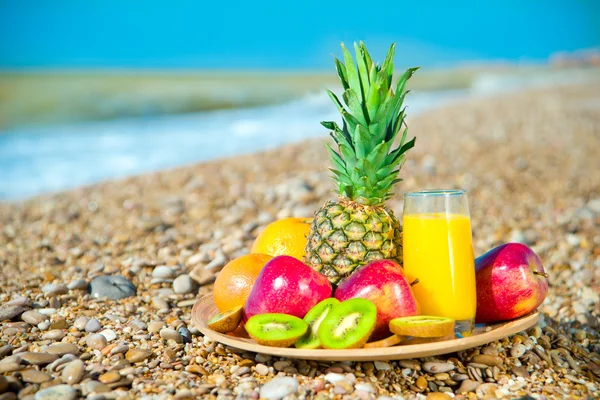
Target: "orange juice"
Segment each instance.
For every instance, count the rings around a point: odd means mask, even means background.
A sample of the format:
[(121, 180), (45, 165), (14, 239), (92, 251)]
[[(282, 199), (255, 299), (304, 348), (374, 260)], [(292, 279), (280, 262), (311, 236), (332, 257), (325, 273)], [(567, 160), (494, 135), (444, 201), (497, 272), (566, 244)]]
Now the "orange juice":
[(476, 307), (475, 272), (470, 218), (465, 215), (438, 213), (404, 214), (403, 221), (403, 260), (405, 273), (411, 280), (418, 279), (418, 283), (412, 287), (417, 300), (421, 307), (422, 314), (448, 317), (458, 321), (471, 320), (475, 317)]

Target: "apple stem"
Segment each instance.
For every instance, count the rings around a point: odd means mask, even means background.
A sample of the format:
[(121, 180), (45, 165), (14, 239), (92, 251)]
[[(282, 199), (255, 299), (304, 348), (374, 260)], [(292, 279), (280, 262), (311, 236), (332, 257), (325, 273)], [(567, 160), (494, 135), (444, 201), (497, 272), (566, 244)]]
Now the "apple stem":
[(410, 284), (411, 287), (418, 283), (419, 283), (419, 279), (418, 278), (416, 279), (412, 282)]
[(534, 271), (533, 274), (536, 275), (542, 276), (546, 278), (548, 278), (549, 277), (547, 273), (536, 271)]

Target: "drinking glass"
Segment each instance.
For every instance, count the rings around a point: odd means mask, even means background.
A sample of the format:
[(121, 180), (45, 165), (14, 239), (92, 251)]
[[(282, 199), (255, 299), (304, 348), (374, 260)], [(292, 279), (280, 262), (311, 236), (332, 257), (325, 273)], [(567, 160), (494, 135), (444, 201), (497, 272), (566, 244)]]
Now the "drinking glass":
[(455, 319), (455, 333), (466, 336), (473, 331), (476, 308), (476, 289), (473, 244), (467, 195), (464, 190), (430, 190), (405, 193), (404, 198), (403, 229), (403, 261), (405, 273), (412, 280), (419, 279), (412, 287), (416, 298), (421, 307), (422, 314), (446, 317)]

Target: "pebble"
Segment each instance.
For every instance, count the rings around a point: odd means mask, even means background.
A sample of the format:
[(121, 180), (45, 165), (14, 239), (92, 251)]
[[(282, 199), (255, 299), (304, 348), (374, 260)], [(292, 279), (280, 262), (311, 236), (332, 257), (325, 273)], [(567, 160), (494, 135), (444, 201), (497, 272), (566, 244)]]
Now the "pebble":
[(510, 351), (510, 355), (513, 357), (518, 358), (524, 355), (526, 351), (526, 347), (522, 344), (520, 343), (518, 343), (513, 345)]
[(71, 354), (76, 355), (79, 353), (79, 349), (77, 345), (70, 343), (56, 343), (49, 346), (46, 350), (48, 353), (57, 355), (58, 356), (62, 356), (66, 354)]
[(53, 329), (46, 332), (42, 335), (42, 338), (46, 340), (53, 340), (55, 341), (60, 340), (65, 337), (66, 333), (61, 329)]
[(468, 379), (462, 381), (460, 386), (459, 387), (456, 391), (457, 394), (469, 392), (474, 392), (479, 384), (481, 383), (479, 382)]
[(98, 334), (92, 334), (88, 336), (87, 335), (86, 342), (87, 346), (96, 350), (102, 350), (103, 348), (107, 346), (107, 342), (106, 338), (102, 335)]
[(93, 318), (94, 319), (89, 319), (85, 325), (85, 331), (88, 332), (92, 333), (97, 332), (102, 328), (100, 323), (97, 319)]
[(153, 307), (157, 309), (158, 310), (167, 310), (170, 308), (168, 302), (165, 300), (161, 298), (157, 297), (153, 297), (151, 301)]
[(74, 321), (73, 326), (80, 331), (86, 330), (85, 329), (86, 325), (90, 318), (86, 316), (83, 316), (79, 317)]
[(24, 352), (18, 354), (19, 358), (29, 364), (34, 365), (45, 365), (50, 363), (58, 359), (58, 356), (54, 354), (38, 352)]
[(192, 339), (192, 335), (190, 331), (185, 327), (181, 327), (178, 331), (179, 333), (183, 338), (184, 343), (191, 343)]
[(110, 391), (111, 391), (110, 387), (98, 381), (89, 380), (85, 385), (86, 390), (91, 393), (106, 393)]
[(156, 333), (160, 331), (164, 326), (165, 324), (161, 321), (153, 321), (148, 324), (148, 332), (152, 333)]
[(187, 294), (192, 292), (194, 287), (194, 282), (190, 276), (186, 274), (182, 274), (176, 278), (173, 282), (173, 289), (176, 294)]
[(76, 384), (80, 382), (84, 374), (85, 370), (85, 365), (83, 361), (76, 359), (66, 364), (66, 365), (62, 371), (61, 378), (63, 382), (67, 384), (72, 385)]
[(22, 306), (16, 305), (11, 305), (9, 306), (4, 306), (0, 308), (0, 321), (9, 320), (21, 315), (22, 314), (27, 310), (27, 308)]
[(256, 364), (255, 368), (256, 372), (260, 375), (265, 376), (269, 374), (269, 368), (265, 365), (261, 363), (257, 364)]
[(21, 315), (21, 319), (26, 322), (32, 325), (37, 325), (46, 320), (47, 316), (44, 315), (34, 310), (28, 310), (30, 311), (26, 311)]
[(9, 383), (7, 379), (2, 375), (0, 375), (0, 394), (1, 394), (7, 391), (9, 387)]
[(298, 389), (299, 385), (296, 379), (291, 377), (276, 377), (261, 387), (259, 393), (261, 398), (270, 399), (281, 399), (286, 396), (295, 393)]
[(447, 362), (426, 362), (422, 364), (422, 367), (426, 372), (436, 374), (434, 373), (447, 372), (454, 370), (455, 369), (455, 365), (451, 363)]
[(209, 374), (204, 367), (203, 367), (199, 365), (189, 365), (184, 369), (188, 372), (195, 373), (193, 374), (205, 376)]
[(482, 354), (478, 354), (480, 355), (475, 355), (472, 359), (473, 362), (483, 364), (489, 366), (500, 366), (504, 363), (503, 362), (502, 358), (498, 356)]
[(23, 381), (29, 383), (41, 383), (49, 381), (53, 378), (46, 373), (40, 371), (35, 369), (27, 369), (20, 372)]
[(44, 285), (42, 288), (42, 292), (46, 295), (50, 296), (51, 295), (58, 295), (67, 294), (69, 290), (67, 286), (63, 283), (58, 283), (60, 284), (52, 284)]
[(100, 276), (93, 279), (90, 285), (90, 293), (93, 298), (103, 298), (105, 297), (111, 300), (116, 300), (134, 296), (136, 293), (136, 289), (134, 285), (122, 275), (107, 275), (105, 276)]
[(324, 376), (324, 379), (328, 382), (332, 383), (336, 383), (344, 380), (345, 379), (344, 375), (337, 373), (329, 373)]
[(62, 384), (43, 389), (35, 393), (34, 400), (71, 400), (75, 399), (77, 395), (77, 391), (71, 386)]
[(491, 383), (483, 383), (478, 386), (476, 390), (476, 393), (479, 398), (482, 398), (487, 395), (493, 395), (495, 392), (497, 388), (497, 384)]
[(423, 390), (427, 388), (427, 381), (425, 377), (423, 376), (419, 376), (416, 381), (415, 383), (418, 388), (423, 389)]
[(120, 354), (126, 353), (129, 349), (129, 346), (125, 344), (120, 344), (111, 349), (110, 353), (111, 355)]
[(112, 383), (117, 382), (121, 379), (121, 376), (119, 372), (114, 370), (105, 373), (99, 376), (98, 379), (101, 383), (107, 384), (107, 385)]
[(354, 386), (354, 387), (356, 391), (360, 391), (370, 393), (376, 393), (376, 391), (374, 387), (370, 384), (366, 383), (359, 383)]
[(127, 351), (125, 358), (132, 363), (136, 363), (144, 360), (148, 358), (152, 355), (152, 352), (147, 350), (137, 349), (134, 348)]
[(160, 330), (160, 337), (166, 340), (172, 340), (176, 342), (177, 343), (183, 343), (183, 336), (173, 329), (168, 328), (164, 328)]
[(376, 369), (378, 370), (382, 370), (384, 371), (389, 370), (392, 368), (390, 364), (386, 362), (376, 361), (374, 363)]
[(152, 272), (152, 278), (165, 280), (166, 279), (173, 279), (177, 276), (176, 275), (175, 271), (171, 268), (163, 265), (163, 266), (156, 266)]
[(67, 286), (69, 290), (87, 290), (89, 285), (87, 281), (82, 279), (78, 279), (70, 282)]
[(115, 331), (111, 329), (105, 329), (98, 333), (101, 335), (105, 337), (108, 343), (116, 339), (117, 337), (117, 335)]
[(129, 326), (136, 330), (145, 330), (147, 327), (146, 323), (138, 319), (135, 319), (130, 322), (129, 322), (128, 326)]

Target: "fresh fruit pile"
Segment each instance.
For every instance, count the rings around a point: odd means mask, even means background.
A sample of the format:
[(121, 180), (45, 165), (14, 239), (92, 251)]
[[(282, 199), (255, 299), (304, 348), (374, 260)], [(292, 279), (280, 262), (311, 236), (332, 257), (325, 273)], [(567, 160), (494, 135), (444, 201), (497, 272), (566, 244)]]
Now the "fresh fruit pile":
[[(364, 44), (355, 45), (356, 61), (342, 44), (344, 62), (334, 60), (344, 91), (342, 97), (345, 107), (333, 92), (328, 92), (342, 115), (342, 128), (334, 122), (323, 122), (337, 145), (337, 151), (330, 148), (335, 183), (339, 189), (339, 199), (327, 203), (311, 218), (288, 218), (271, 223), (257, 237), (250, 254), (233, 260), (225, 266), (216, 279), (213, 294), (219, 313), (208, 320), (208, 326), (217, 332), (226, 333), (242, 329), (259, 344), (282, 347), (341, 349), (390, 347), (399, 344), (412, 344), (454, 338), (455, 321), (447, 318), (420, 315), (420, 308), (411, 288), (419, 280), (409, 281), (402, 269), (402, 227), (392, 211), (383, 203), (390, 198), (407, 151), (414, 146), (415, 138), (408, 141), (403, 102), (407, 92), (405, 85), (417, 68), (408, 69), (392, 88), (394, 45), (390, 48), (384, 62), (380, 66), (373, 62)], [(491, 322), (517, 318), (536, 309), (546, 297), (548, 281), (540, 260), (526, 245), (511, 243), (493, 249), (476, 260), (477, 322)]]

